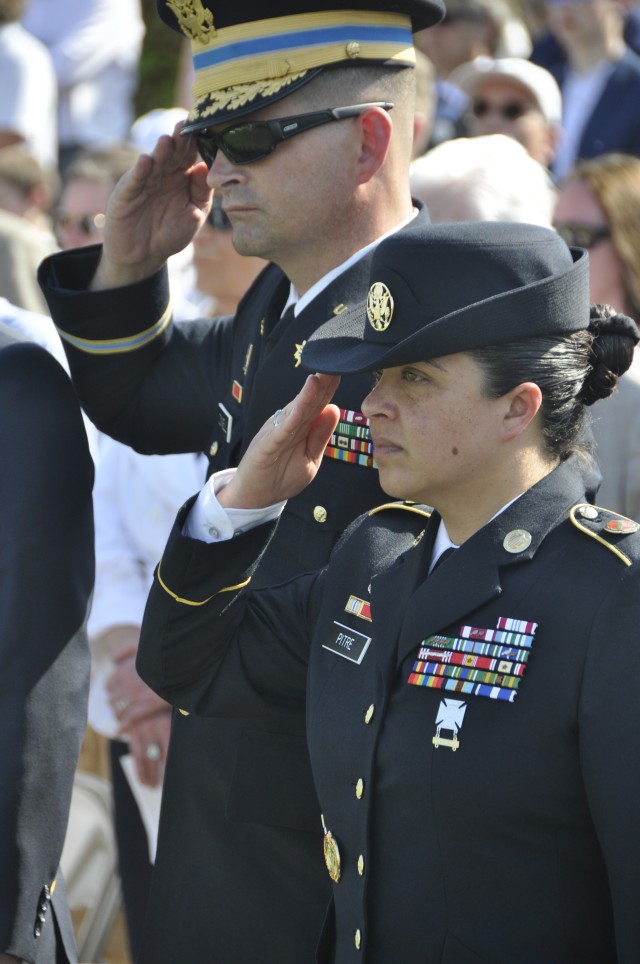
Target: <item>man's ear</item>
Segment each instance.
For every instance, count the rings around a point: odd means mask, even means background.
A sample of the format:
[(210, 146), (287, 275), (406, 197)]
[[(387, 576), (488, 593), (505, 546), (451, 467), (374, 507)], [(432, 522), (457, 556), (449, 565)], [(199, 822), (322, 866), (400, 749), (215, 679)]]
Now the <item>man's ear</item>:
[(503, 397), (507, 405), (502, 424), (502, 433), (505, 440), (513, 439), (524, 431), (537, 415), (542, 403), (542, 394), (538, 385), (533, 382), (526, 382), (518, 385)]
[(378, 107), (373, 107), (363, 112), (358, 119), (361, 137), (359, 154), (357, 160), (357, 168), (358, 184), (365, 184), (375, 175), (384, 162), (388, 152), (392, 134), (392, 121), (388, 111)]

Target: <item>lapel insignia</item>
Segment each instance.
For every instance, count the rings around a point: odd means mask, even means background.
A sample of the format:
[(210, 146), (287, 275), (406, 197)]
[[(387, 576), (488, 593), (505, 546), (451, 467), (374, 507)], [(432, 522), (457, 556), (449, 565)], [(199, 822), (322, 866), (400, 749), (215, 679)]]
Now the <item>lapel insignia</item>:
[(242, 401), (243, 391), (243, 386), (237, 380), (233, 380), (232, 387), (232, 395), (235, 400), (239, 405)]
[(294, 358), (294, 367), (296, 368), (300, 366), (302, 362), (302, 352), (306, 343), (306, 339), (300, 344), (296, 343), (295, 347)]
[(250, 343), (248, 347), (245, 359), (245, 362), (242, 370), (244, 375), (246, 376), (248, 372), (252, 357), (254, 348), (253, 343)]
[(345, 611), (365, 620), (371, 622), (371, 610), (370, 603), (351, 594), (345, 606)]
[(322, 644), (323, 648), (359, 665), (362, 661), (371, 643), (371, 637), (357, 631), (335, 620), (332, 625), (338, 630), (332, 630), (329, 639)]
[(468, 695), (473, 695), (510, 702), (515, 700), (528, 663), (537, 623), (504, 617), (499, 617), (496, 629), (473, 626), (460, 626), (457, 636), (433, 635), (422, 641), (408, 681), (412, 685), (447, 690)]
[(342, 303), (338, 303), (333, 309), (333, 315), (336, 316), (342, 313), (348, 309), (348, 306)]
[[(436, 718), (436, 732), (432, 739), (432, 743), (436, 749), (442, 746), (448, 747), (454, 752), (459, 748), (458, 732), (462, 725), (466, 709), (466, 702), (449, 699), (443, 699), (440, 703)], [(448, 737), (442, 735), (442, 730), (452, 735)]]
[(509, 553), (516, 554), (524, 551), (530, 546), (532, 539), (531, 533), (522, 529), (515, 529), (510, 532), (504, 537), (503, 544), (504, 549)]

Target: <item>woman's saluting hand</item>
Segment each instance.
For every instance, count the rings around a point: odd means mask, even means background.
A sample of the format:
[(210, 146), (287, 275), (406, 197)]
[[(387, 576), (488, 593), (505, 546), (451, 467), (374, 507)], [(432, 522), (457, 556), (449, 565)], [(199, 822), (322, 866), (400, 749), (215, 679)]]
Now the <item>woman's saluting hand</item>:
[(283, 408), (268, 419), (253, 439), (243, 457), (232, 480), (217, 495), (220, 504), (226, 508), (262, 508), (295, 496), (311, 482), (319, 469), (324, 451), (339, 419), (339, 408), (329, 403), (339, 385), (340, 377), (314, 374), (309, 376), (299, 394)]

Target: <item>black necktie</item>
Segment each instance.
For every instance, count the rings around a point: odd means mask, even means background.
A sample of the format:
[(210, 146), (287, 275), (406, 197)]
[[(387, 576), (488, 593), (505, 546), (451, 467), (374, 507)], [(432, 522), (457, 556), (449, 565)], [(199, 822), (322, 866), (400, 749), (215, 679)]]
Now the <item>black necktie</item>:
[(431, 571), (433, 573), (436, 569), (440, 567), (445, 560), (455, 552), (457, 547), (449, 546), (441, 554), (436, 561)]

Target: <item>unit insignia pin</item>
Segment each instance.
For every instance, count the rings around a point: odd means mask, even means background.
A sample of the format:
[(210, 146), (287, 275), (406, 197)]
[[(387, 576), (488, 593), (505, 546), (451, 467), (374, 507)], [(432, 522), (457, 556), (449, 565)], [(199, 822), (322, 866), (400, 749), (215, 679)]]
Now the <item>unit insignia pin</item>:
[(246, 376), (248, 372), (252, 357), (253, 353), (253, 343), (250, 343), (248, 347), (245, 359), (245, 362), (242, 370), (244, 375)]
[(294, 367), (298, 368), (301, 364), (302, 356), (302, 352), (306, 343), (306, 339), (300, 344), (296, 343), (295, 348), (294, 357), (295, 363)]
[(640, 525), (632, 520), (624, 518), (616, 518), (608, 521), (605, 526), (605, 530), (613, 533), (624, 534), (635, 533), (640, 527)]

